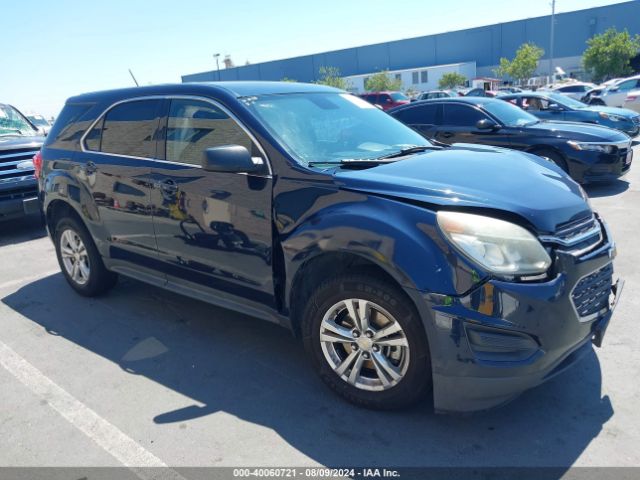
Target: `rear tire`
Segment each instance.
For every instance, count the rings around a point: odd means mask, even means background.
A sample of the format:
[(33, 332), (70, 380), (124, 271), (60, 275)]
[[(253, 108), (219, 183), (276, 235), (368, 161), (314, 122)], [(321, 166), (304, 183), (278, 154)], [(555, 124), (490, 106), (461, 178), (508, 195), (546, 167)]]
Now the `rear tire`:
[(368, 275), (352, 274), (326, 280), (313, 293), (304, 312), (302, 331), (305, 348), (319, 376), (333, 390), (352, 403), (368, 408), (386, 410), (404, 408), (422, 399), (431, 386), (431, 368), (429, 348), (423, 325), (415, 308), (403, 292), (388, 282)]
[(62, 272), (70, 286), (80, 294), (89, 297), (100, 295), (113, 287), (117, 281), (117, 274), (107, 270), (89, 232), (81, 222), (72, 217), (63, 217), (57, 223), (55, 229), (54, 240), (57, 257)]

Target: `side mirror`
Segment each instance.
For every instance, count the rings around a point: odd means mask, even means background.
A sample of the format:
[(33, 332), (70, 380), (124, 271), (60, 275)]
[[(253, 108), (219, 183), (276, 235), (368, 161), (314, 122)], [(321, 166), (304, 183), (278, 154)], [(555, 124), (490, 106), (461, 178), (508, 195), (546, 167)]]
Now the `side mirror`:
[(547, 108), (550, 111), (555, 112), (559, 112), (563, 110), (563, 109), (559, 104), (555, 103), (550, 103)]
[(486, 118), (479, 120), (476, 124), (476, 128), (480, 130), (495, 130), (499, 128), (499, 127), (496, 123), (491, 120), (487, 118)]
[(244, 146), (236, 145), (226, 145), (224, 146), (207, 148), (203, 153), (202, 166), (205, 171), (235, 173), (252, 173), (261, 170), (263, 166), (262, 160), (258, 163), (252, 158), (250, 153)]
[(619, 86), (613, 86), (609, 88), (609, 91), (612, 92), (617, 92), (621, 89), (620, 88)]

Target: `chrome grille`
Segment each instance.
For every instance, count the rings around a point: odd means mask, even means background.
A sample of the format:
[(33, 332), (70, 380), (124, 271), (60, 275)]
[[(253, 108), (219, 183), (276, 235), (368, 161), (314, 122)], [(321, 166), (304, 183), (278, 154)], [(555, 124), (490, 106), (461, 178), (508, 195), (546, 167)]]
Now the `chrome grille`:
[(584, 322), (592, 320), (596, 318), (607, 311), (609, 307), (609, 296), (611, 291), (613, 272), (613, 266), (611, 263), (595, 272), (582, 278), (576, 285), (573, 290), (571, 295), (572, 301), (580, 320)]
[(561, 224), (553, 235), (545, 236), (541, 236), (540, 239), (543, 243), (548, 243), (556, 245), (559, 249), (578, 256), (591, 250), (601, 243), (602, 239), (602, 226), (596, 217), (592, 214), (589, 218), (574, 221)]
[(27, 149), (0, 151), (0, 181), (8, 178), (21, 177), (33, 175), (34, 171), (33, 167), (25, 168), (18, 168), (19, 165), (26, 161), (31, 160), (38, 150), (34, 150), (31, 148)]

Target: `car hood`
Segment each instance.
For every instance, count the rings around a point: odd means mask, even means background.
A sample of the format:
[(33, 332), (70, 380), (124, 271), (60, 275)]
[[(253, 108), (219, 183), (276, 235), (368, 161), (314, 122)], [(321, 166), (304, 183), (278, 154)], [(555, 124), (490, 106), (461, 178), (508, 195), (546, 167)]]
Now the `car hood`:
[(45, 141), (45, 138), (40, 136), (26, 136), (12, 135), (10, 136), (0, 136), (0, 151), (19, 149), (24, 148), (28, 148), (39, 149)]
[(602, 126), (576, 122), (546, 121), (542, 121), (533, 125), (526, 127), (527, 131), (534, 134), (565, 138), (569, 140), (589, 141), (596, 142), (619, 142), (628, 141), (629, 137), (617, 130)]
[(471, 207), (498, 210), (517, 215), (527, 220), (540, 232), (554, 232), (559, 224), (589, 216), (592, 212), (583, 197), (580, 187), (556, 166), (537, 156), (506, 149), (466, 144), (456, 144), (443, 150), (426, 152), (409, 158), (363, 170), (338, 170), (334, 175), (338, 184), (345, 189), (393, 197), (406, 200), (445, 207)]
[(589, 106), (589, 107), (578, 109), (578, 111), (584, 111), (582, 110), (597, 112), (603, 112), (609, 114), (622, 116), (630, 119), (639, 115), (638, 113), (632, 110), (628, 109), (614, 107), (600, 106)]

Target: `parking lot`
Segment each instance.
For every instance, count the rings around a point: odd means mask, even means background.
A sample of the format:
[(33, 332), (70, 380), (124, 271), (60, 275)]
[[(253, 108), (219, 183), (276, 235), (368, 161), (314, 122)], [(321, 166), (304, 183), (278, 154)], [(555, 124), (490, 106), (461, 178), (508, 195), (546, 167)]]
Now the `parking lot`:
[(440, 416), (432, 413), (430, 401), (409, 411), (386, 413), (358, 409), (332, 394), (313, 373), (301, 346), (282, 328), (126, 279), (104, 298), (88, 299), (76, 295), (60, 274), (51, 242), (36, 221), (13, 222), (0, 226), (0, 400), (0, 466), (161, 466), (305, 466), (309, 465), (412, 466), (640, 466), (640, 419), (638, 415), (640, 364), (640, 327), (637, 316), (640, 283), (638, 237), (640, 222), (640, 171), (637, 166), (626, 178), (608, 185), (587, 188), (593, 206), (607, 219), (618, 245), (617, 273), (626, 279), (626, 287), (602, 348), (591, 354), (571, 371), (529, 392), (503, 408), (469, 416)]

